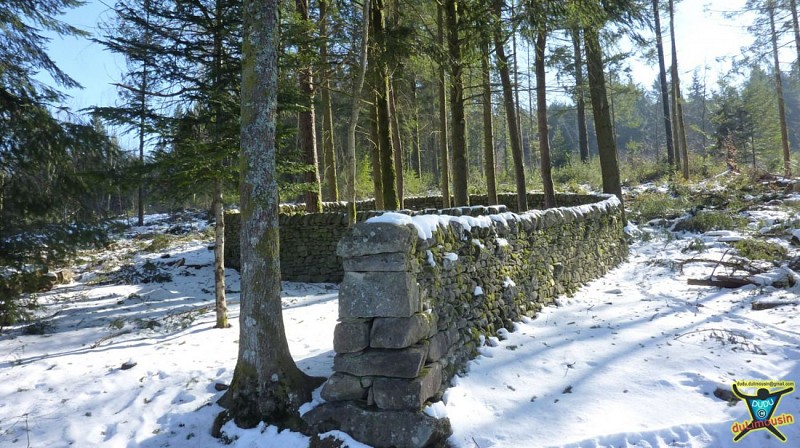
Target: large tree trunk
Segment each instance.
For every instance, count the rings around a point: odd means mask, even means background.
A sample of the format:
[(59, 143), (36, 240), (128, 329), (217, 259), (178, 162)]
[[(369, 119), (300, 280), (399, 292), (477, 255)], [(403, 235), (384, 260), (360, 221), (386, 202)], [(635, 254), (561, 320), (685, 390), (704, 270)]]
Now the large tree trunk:
[(452, 148), (454, 205), (459, 206), (469, 205), (468, 186), (468, 162), (466, 144), (466, 130), (464, 104), (462, 45), (459, 39), (460, 15), (460, 10), (464, 5), (457, 0), (446, 0), (447, 43), (448, 49), (450, 73), (450, 92), (451, 122), (452, 126), (451, 135)]
[(579, 149), (580, 157), (582, 162), (588, 162), (589, 156), (588, 133), (586, 123), (585, 98), (584, 89), (583, 64), (581, 45), (580, 29), (575, 28), (571, 30), (573, 44), (575, 67), (576, 93), (577, 123), (579, 142)]
[(356, 221), (356, 190), (355, 186), (356, 180), (356, 129), (359, 117), (361, 96), (365, 78), (367, 66), (370, 19), (369, 11), (371, 7), (370, 0), (364, 0), (362, 14), (363, 21), (362, 28), (362, 39), (360, 51), (359, 68), (358, 75), (353, 81), (350, 121), (348, 124), (347, 147), (347, 151), (345, 159), (347, 164), (346, 200), (348, 201), (348, 225), (352, 227)]
[(489, 55), (489, 43), (488, 39), (482, 39), (481, 44), (482, 95), (483, 105), (484, 167), (487, 185), (488, 201), (489, 206), (498, 204), (496, 185), (494, 148), (492, 97)]
[(784, 165), (784, 177), (791, 177), (791, 167), (790, 152), (787, 127), (782, 79), (778, 52), (776, 26), (775, 25), (775, 5), (774, 0), (770, 0), (768, 6), (768, 10), (770, 22), (772, 48), (773, 52), (775, 82), (776, 86), (776, 93), (778, 101), (778, 107), (783, 155)]
[[(305, 162), (309, 167), (304, 177), (307, 189), (305, 196), (306, 212), (317, 213), (322, 210), (320, 181), (318, 169), (317, 146), (315, 122), (313, 72), (310, 65), (298, 69), (298, 80), (305, 110), (298, 113), (298, 133), (299, 145)], [(295, 0), (296, 8), (301, 20), (305, 22), (309, 22), (309, 7), (308, 0)], [(309, 42), (302, 42), (299, 51), (310, 60), (313, 56)]]
[(319, 0), (319, 10), (320, 16), (319, 20), (320, 36), (320, 58), (322, 62), (321, 83), (320, 90), (322, 109), (322, 139), (324, 166), (323, 176), (325, 181), (327, 195), (327, 199), (334, 202), (339, 201), (339, 194), (337, 182), (336, 152), (334, 142), (333, 113), (331, 100), (329, 75), (327, 71), (328, 61), (328, 33), (327, 29), (328, 19), (327, 15), (329, 0)]
[(505, 0), (494, 0), (494, 18), (496, 22), (494, 37), (495, 50), (497, 63), (500, 74), (503, 92), (504, 104), (506, 112), (510, 143), (516, 180), (517, 200), (518, 211), (522, 213), (528, 210), (524, 163), (517, 117), (508, 65), (508, 59), (505, 53), (504, 41), (500, 25), (502, 14), (502, 10), (505, 5)]
[(675, 163), (675, 155), (673, 141), (673, 135), (669, 102), (669, 97), (662, 37), (660, 24), (659, 1), (653, 0), (653, 10), (655, 25), (656, 40), (659, 68), (659, 79), (663, 112), (668, 162), (671, 171)]
[(681, 157), (681, 168), (684, 179), (689, 180), (689, 172), (688, 151), (684, 121), (683, 113), (682, 98), (680, 87), (676, 42), (674, 26), (674, 5), (673, 0), (669, 0), (668, 4), (670, 19), (671, 51), (672, 53), (672, 67), (673, 99), (675, 104), (676, 128), (678, 136), (677, 142), (680, 149)]
[(606, 90), (602, 49), (599, 42), (599, 30), (592, 28), (585, 28), (584, 33), (585, 51), (587, 63), (589, 87), (593, 113), (603, 180), (603, 192), (617, 196), (621, 203), (623, 202), (621, 187), (618, 157)]
[[(142, 63), (141, 88), (139, 100), (139, 126), (138, 135), (139, 168), (143, 170), (144, 162), (144, 153), (146, 130), (147, 102), (147, 96), (149, 68), (148, 62), (145, 58)], [(137, 216), (138, 214), (137, 226), (144, 226), (144, 189), (143, 180), (140, 178), (137, 193)], [(150, 24), (150, 0), (145, 0), (144, 5), (146, 16), (146, 23)], [(145, 32), (145, 42), (150, 40), (150, 29), (148, 25)]]
[(535, 53), (535, 67), (538, 123), (539, 133), (539, 142), (541, 162), (540, 167), (543, 184), (544, 196), (544, 204), (545, 208), (550, 208), (555, 207), (555, 197), (551, 171), (547, 113), (546, 84), (545, 59), (546, 29), (541, 25), (537, 33)]
[[(442, 198), (442, 208), (451, 208), (450, 177), (449, 154), (449, 133), (447, 115), (446, 71), (445, 62), (441, 61), (439, 64), (439, 78), (438, 82), (439, 102), (440, 166)], [(444, 7), (441, 3), (437, 9), (437, 16), (438, 38), (441, 51), (445, 52), (446, 43), (444, 29)]]
[(244, 33), (241, 94), (241, 198), (241, 289), (240, 330), (237, 361), (230, 387), (220, 402), (228, 408), (218, 420), (232, 418), (241, 427), (251, 428), (264, 421), (297, 427), (299, 406), (311, 399), (311, 392), (323, 379), (306, 376), (295, 364), (290, 354), (282, 317), (280, 271), (277, 182), (275, 160), (275, 144), (277, 93), (278, 8), (275, 0), (245, 0), (243, 6), (243, 27)]

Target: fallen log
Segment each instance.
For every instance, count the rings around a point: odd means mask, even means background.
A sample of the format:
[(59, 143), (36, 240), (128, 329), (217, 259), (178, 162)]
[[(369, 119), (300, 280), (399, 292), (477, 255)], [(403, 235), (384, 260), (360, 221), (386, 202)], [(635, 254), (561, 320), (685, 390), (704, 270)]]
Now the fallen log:
[(687, 285), (708, 286), (733, 289), (748, 285), (756, 284), (754, 281), (747, 277), (735, 276), (717, 276), (707, 279), (687, 279)]
[(764, 301), (760, 302), (751, 302), (751, 310), (764, 310), (771, 309), (779, 307), (788, 306), (795, 306), (800, 305), (800, 301), (771, 301), (767, 302)]

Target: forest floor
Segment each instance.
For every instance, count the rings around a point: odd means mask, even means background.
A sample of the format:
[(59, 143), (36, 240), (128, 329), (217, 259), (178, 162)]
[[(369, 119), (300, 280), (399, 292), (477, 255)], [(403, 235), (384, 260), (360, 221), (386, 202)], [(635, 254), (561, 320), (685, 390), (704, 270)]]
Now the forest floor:
[[(635, 235), (628, 261), (532, 319), (517, 323), (514, 330), (489, 339), (464, 376), (455, 377), (443, 400), (427, 409), (430, 414), (450, 417), (454, 432), (449, 441), (453, 447), (786, 447), (769, 430), (755, 430), (734, 444), (731, 425), (751, 418), (744, 402), (728, 402), (732, 384), (738, 380), (800, 380), (800, 282), (786, 263), (760, 263), (765, 273), (748, 277), (754, 284), (736, 288), (689, 285), (687, 280), (734, 273), (716, 261), (740, 262), (730, 244), (752, 235), (784, 246), (791, 258), (800, 252), (789, 240), (800, 236), (800, 195), (793, 194), (737, 212), (749, 222), (743, 229), (697, 233), (669, 231), (677, 221), (662, 221), (628, 229)], [(37, 295), (36, 321), (5, 329), (0, 336), (0, 447), (206, 447), (223, 445), (209, 435), (212, 421), (219, 412), (217, 383), (229, 384), (237, 357), (239, 273), (226, 270), (232, 329), (214, 329), (212, 251), (201, 221), (185, 223), (187, 234), (170, 238), (165, 248), (153, 248), (153, 236), (177, 227), (167, 215), (152, 215), (145, 227), (130, 227), (110, 249), (83, 254), (75, 268), (75, 281)], [(300, 368), (313, 375), (330, 376), (333, 362), (332, 337), (337, 315), (337, 284), (283, 283), (283, 313), (292, 353)], [(234, 447), (307, 447), (309, 437), (267, 426), (243, 431), (230, 424), (223, 428)], [(800, 390), (783, 396), (774, 415), (787, 414), (800, 419)], [(800, 422), (777, 427), (794, 447), (800, 442)], [(343, 433), (330, 433), (351, 448), (364, 447)], [(761, 303), (777, 306), (758, 311)]]

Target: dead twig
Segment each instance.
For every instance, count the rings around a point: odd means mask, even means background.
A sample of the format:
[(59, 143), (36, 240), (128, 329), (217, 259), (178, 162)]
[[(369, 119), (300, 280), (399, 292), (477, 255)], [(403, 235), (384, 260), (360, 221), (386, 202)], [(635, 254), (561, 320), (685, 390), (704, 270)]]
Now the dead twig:
[(684, 265), (692, 263), (703, 263), (721, 265), (725, 267), (743, 271), (753, 274), (761, 274), (766, 272), (766, 270), (752, 265), (749, 263), (717, 260), (697, 258), (690, 258), (692, 259), (681, 260), (677, 260), (677, 264), (679, 265), (681, 274), (682, 273)]
[(133, 331), (130, 329), (125, 329), (120, 331), (103, 337), (98, 340), (93, 344), (89, 347), (92, 349), (97, 348), (101, 343), (114, 338), (120, 336), (131, 333)]

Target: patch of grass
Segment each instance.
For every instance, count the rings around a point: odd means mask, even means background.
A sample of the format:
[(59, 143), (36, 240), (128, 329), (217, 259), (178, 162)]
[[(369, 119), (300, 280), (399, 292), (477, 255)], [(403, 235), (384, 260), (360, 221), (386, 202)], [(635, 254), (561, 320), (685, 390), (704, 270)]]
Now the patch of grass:
[(114, 330), (118, 330), (123, 328), (125, 324), (124, 320), (120, 318), (114, 318), (109, 324), (109, 328)]
[(741, 230), (746, 228), (748, 221), (743, 217), (728, 211), (704, 210), (700, 210), (693, 216), (676, 224), (674, 231), (684, 231), (702, 233), (714, 230)]
[(689, 243), (686, 248), (682, 249), (682, 253), (693, 252), (701, 253), (706, 251), (706, 246), (703, 240), (699, 238), (693, 238)]
[(170, 243), (170, 239), (167, 235), (161, 234), (156, 234), (151, 241), (150, 244), (143, 249), (146, 252), (152, 253), (164, 251), (169, 247)]
[(746, 239), (733, 243), (733, 244), (740, 256), (753, 260), (762, 260), (771, 262), (775, 262), (787, 259), (788, 255), (787, 249), (779, 244), (763, 240), (755, 239)]
[(677, 197), (667, 193), (651, 192), (643, 193), (631, 198), (628, 203), (631, 209), (631, 219), (640, 223), (659, 218), (672, 219), (681, 215), (684, 211), (690, 207), (689, 201), (685, 197), (679, 196)]

